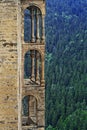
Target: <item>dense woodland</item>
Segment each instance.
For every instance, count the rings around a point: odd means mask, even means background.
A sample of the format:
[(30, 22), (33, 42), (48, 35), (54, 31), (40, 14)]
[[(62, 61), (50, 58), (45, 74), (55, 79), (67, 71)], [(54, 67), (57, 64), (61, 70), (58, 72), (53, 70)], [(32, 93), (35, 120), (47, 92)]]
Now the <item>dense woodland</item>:
[(46, 3), (46, 55), (45, 68), (46, 90), (46, 129), (49, 130), (87, 130), (87, 0), (47, 0)]
[[(87, 0), (46, 0), (46, 17), (45, 21), (46, 29), (46, 49), (45, 68), (46, 91), (46, 130), (87, 130)], [(25, 21), (27, 25), (26, 28), (30, 25), (27, 24), (28, 20), (26, 16), (27, 21)], [(26, 65), (29, 69), (28, 63), (29, 64), (26, 60)], [(25, 32), (26, 37), (25, 36), (26, 40), (28, 37), (26, 34), (28, 32)], [(25, 71), (27, 70), (25, 66)]]

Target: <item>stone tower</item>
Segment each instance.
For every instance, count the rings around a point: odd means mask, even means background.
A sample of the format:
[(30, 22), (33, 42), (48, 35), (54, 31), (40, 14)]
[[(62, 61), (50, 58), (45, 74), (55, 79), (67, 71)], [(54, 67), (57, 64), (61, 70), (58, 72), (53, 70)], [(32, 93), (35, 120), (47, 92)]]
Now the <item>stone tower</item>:
[(44, 66), (45, 46), (45, 29), (44, 25), (45, 11), (45, 1), (43, 0), (0, 0), (0, 130), (44, 130), (45, 128), (45, 89), (44, 70)]

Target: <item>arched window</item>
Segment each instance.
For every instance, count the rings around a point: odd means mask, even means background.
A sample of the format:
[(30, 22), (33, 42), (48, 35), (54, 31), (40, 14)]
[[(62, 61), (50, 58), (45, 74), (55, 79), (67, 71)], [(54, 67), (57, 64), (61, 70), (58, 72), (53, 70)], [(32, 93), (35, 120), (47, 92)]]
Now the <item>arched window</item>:
[(32, 125), (37, 125), (37, 100), (34, 96), (28, 95), (30, 96), (25, 96), (22, 101), (22, 124), (23, 126)]
[(36, 43), (34, 42), (39, 43), (40, 43), (42, 39), (42, 16), (41, 12), (39, 8), (35, 6), (31, 6), (27, 8), (24, 12), (24, 41), (27, 42)]
[(32, 50), (28, 51), (25, 55), (24, 60), (25, 58), (24, 63), (24, 77), (25, 79), (29, 79), (35, 82), (35, 83), (39, 83), (40, 85), (41, 77), (41, 57), (40, 53), (36, 50)]

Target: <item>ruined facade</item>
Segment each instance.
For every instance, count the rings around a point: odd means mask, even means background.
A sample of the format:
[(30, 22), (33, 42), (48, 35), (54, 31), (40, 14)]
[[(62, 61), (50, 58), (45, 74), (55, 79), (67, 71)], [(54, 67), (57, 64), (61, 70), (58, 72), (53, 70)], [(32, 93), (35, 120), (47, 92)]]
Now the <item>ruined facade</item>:
[(44, 70), (44, 66), (45, 46), (45, 28), (44, 24), (45, 12), (45, 1), (43, 0), (0, 0), (0, 130), (44, 130), (45, 128), (45, 89)]

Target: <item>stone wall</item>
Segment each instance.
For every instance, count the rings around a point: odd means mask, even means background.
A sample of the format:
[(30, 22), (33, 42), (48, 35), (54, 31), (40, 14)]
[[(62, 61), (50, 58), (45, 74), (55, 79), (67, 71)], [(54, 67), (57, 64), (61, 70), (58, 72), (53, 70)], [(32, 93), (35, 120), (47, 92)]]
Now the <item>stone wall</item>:
[[(22, 130), (28, 130), (29, 127), (29, 130), (45, 130), (45, 88), (44, 71), (44, 66), (45, 48), (45, 29), (44, 25), (45, 17), (45, 2), (42, 0), (22, 0), (22, 4), (21, 2), (22, 8), (22, 71), (21, 69), (23, 77), (22, 78), (22, 96), (23, 102), (25, 97), (26, 99), (26, 96), (29, 96), (29, 100), (27, 102), (29, 108), (27, 110), (29, 115), (28, 116), (30, 120), (27, 119), (26, 115), (23, 115), (22, 118), (23, 119), (22, 126)], [(27, 42), (24, 41), (24, 12), (26, 9), (30, 10), (31, 32), (30, 37), (31, 35), (31, 40)], [(30, 54), (31, 60), (31, 68), (32, 72), (28, 79), (24, 79), (24, 68), (25, 54), (30, 51), (31, 53), (31, 51), (34, 52)], [(39, 82), (40, 84), (37, 83), (36, 80), (37, 71), (40, 76), (39, 78)], [(39, 19), (41, 15), (41, 27), (40, 25), (39, 27), (40, 23)], [(35, 51), (41, 56), (39, 57), (37, 57)], [(41, 28), (41, 38), (38, 29), (40, 30)], [(40, 59), (39, 65), (37, 63), (36, 61), (38, 61)], [(40, 10), (41, 13), (37, 13), (39, 12), (35, 10)], [(40, 68), (40, 70), (36, 67), (39, 66)], [(35, 26), (37, 31), (35, 33)], [(34, 98), (36, 100), (36, 104), (34, 100)], [(37, 70), (36, 73), (35, 70)], [(30, 98), (32, 97), (33, 99)], [(36, 25), (35, 23), (36, 21)], [(29, 60), (28, 58), (27, 60)], [(27, 120), (24, 120), (25, 119)]]
[(0, 130), (17, 130), (18, 128), (18, 109), (17, 92), (17, 68), (18, 68), (17, 64), (18, 60), (17, 49), (17, 1), (15, 0), (0, 0)]
[[(45, 4), (43, 1), (43, 0), (17, 0), (0, 0), (0, 130), (17, 130), (30, 129), (28, 128), (32, 126), (27, 126), (23, 128), (22, 127), (22, 99), (24, 95), (25, 97), (27, 93), (26, 92), (24, 89), (25, 85), (24, 84), (24, 79), (23, 75), (24, 71), (23, 72), (24, 67), (23, 58), (24, 60), (23, 54), (26, 47), (25, 43), (24, 42), (24, 31), (23, 11), (22, 13), (23, 9), (26, 9), (30, 3), (30, 7), (32, 3), (30, 2), (33, 2), (34, 6), (37, 5), (37, 7), (40, 7), (42, 14), (43, 17), (41, 18), (44, 18), (45, 12)], [(45, 44), (44, 33), (41, 34), (43, 34), (42, 41), (44, 42), (40, 43), (31, 43), (29, 46), (28, 44), (29, 50), (36, 50), (40, 49), (42, 57), (41, 61), (42, 71), (41, 75), (42, 77), (41, 83), (38, 89), (35, 88), (34, 90), (30, 91), (28, 91), (28, 96), (38, 97), (40, 98), (37, 98), (38, 105), (37, 110), (37, 128), (35, 128), (37, 130), (44, 130), (45, 124), (45, 117), (44, 119), (45, 111), (45, 91), (44, 72), (44, 62)], [(42, 29), (44, 32), (44, 24), (42, 24)], [(28, 86), (28, 89), (32, 89), (33, 88)], [(34, 126), (33, 125), (33, 130), (34, 128)], [(22, 10), (21, 9), (22, 6)], [(23, 94), (22, 92), (23, 90)]]

